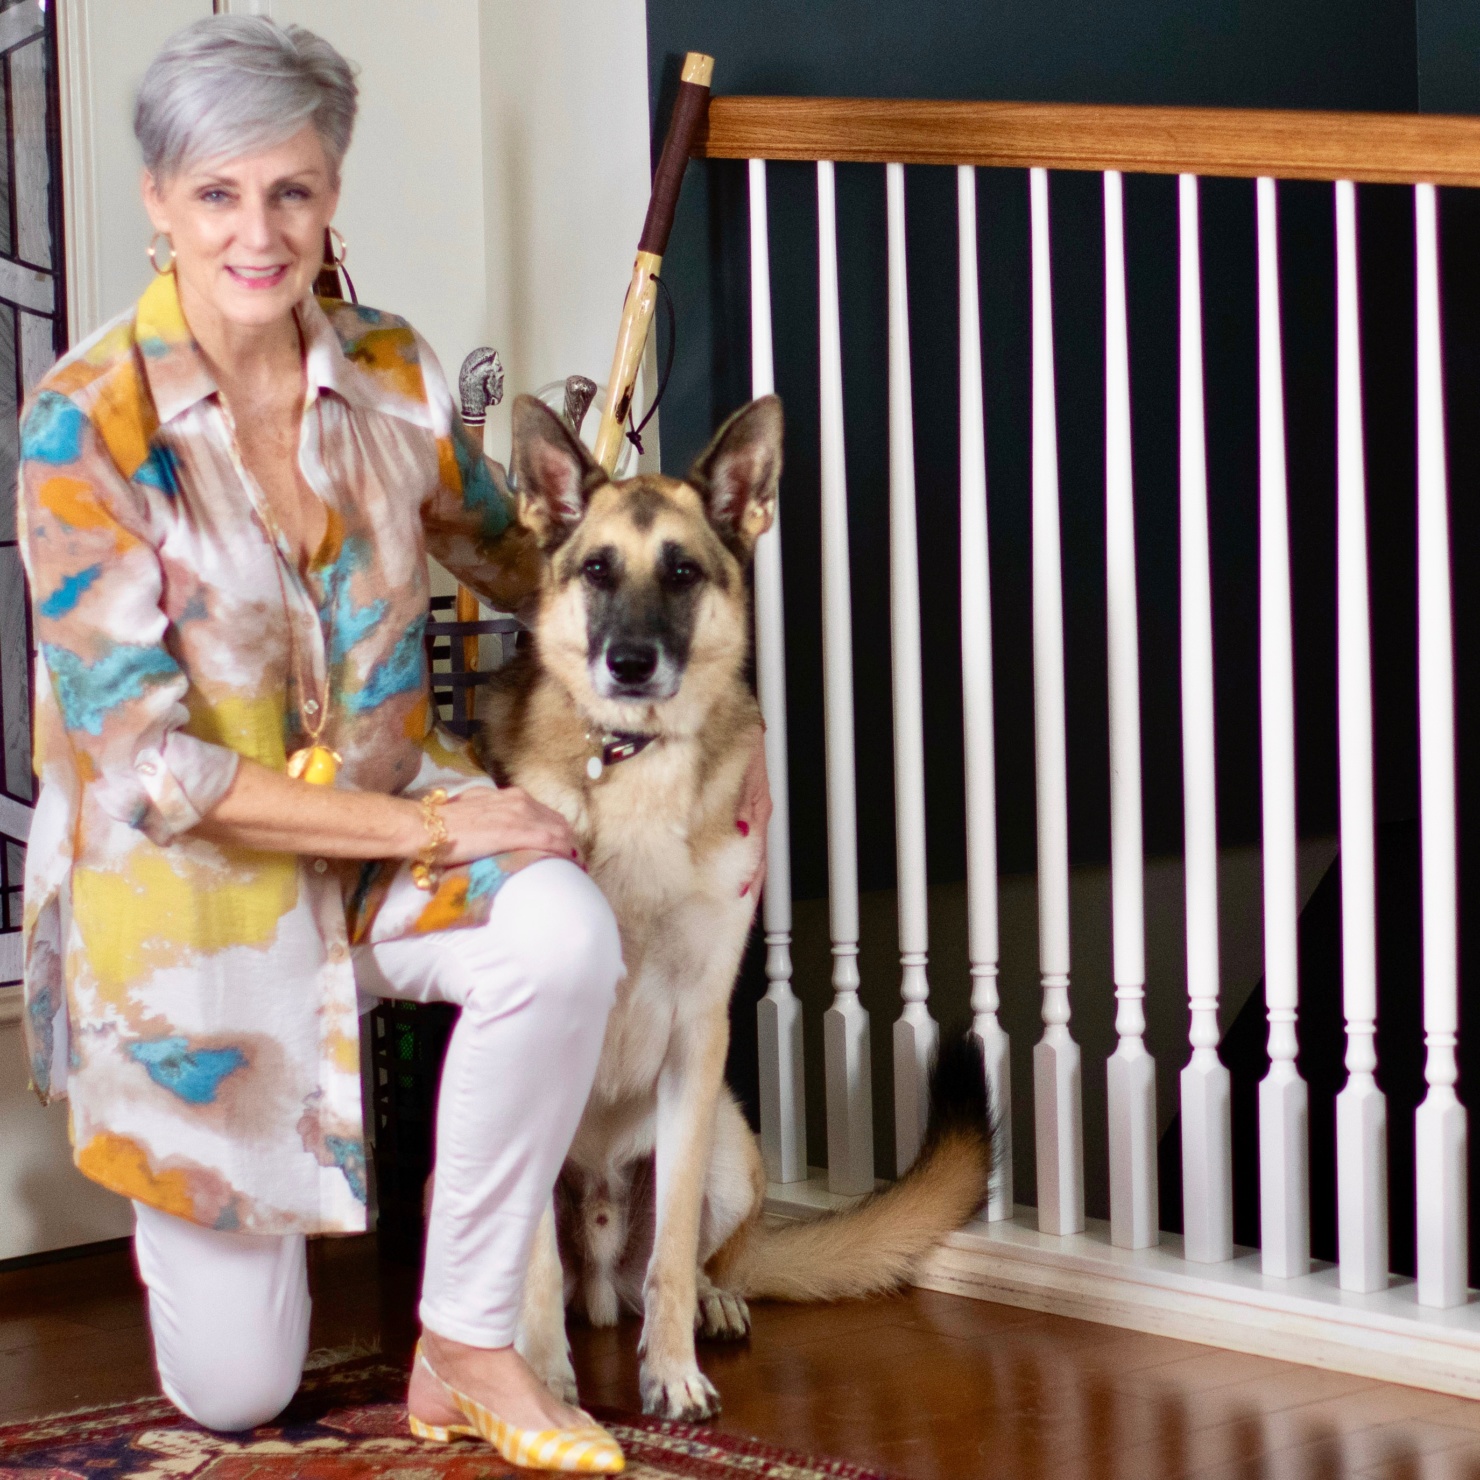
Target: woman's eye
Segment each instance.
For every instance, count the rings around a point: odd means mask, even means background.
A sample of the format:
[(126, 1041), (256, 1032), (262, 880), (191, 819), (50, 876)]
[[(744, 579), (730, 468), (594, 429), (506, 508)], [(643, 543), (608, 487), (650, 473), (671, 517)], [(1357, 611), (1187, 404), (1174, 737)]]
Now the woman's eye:
[(209, 189), (202, 192), (199, 198), (205, 203), (212, 204), (222, 204), (230, 199), (228, 192), (218, 189)]

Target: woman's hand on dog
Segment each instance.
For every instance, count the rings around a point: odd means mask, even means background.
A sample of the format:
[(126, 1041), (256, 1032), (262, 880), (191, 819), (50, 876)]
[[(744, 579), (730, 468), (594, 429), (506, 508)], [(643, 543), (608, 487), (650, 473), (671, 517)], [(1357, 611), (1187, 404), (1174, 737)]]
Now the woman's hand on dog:
[(493, 788), (481, 786), (462, 791), (446, 803), (441, 812), (449, 836), (442, 860), (448, 864), (464, 863), (497, 854), (524, 853), (572, 860), (585, 867), (574, 833), (564, 817), (515, 786)]
[(766, 764), (763, 732), (759, 732), (743, 779), (736, 825), (742, 836), (756, 835), (759, 843), (757, 868), (741, 889), (741, 896), (758, 895), (765, 881), (767, 858), (767, 832), (773, 809)]

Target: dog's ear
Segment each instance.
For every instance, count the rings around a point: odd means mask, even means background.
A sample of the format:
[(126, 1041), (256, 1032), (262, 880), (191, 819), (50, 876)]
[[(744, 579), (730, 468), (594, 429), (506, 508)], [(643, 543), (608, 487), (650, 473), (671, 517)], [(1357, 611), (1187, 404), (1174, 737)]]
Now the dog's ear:
[(532, 531), (542, 546), (548, 548), (560, 543), (580, 520), (592, 493), (608, 480), (606, 474), (560, 418), (541, 401), (530, 395), (517, 396), (512, 415), (513, 442), (511, 459), (520, 522)]
[(736, 553), (748, 559), (756, 541), (773, 523), (782, 461), (784, 421), (780, 398), (769, 395), (753, 401), (736, 412), (721, 427), (686, 479), (703, 497), (711, 524)]

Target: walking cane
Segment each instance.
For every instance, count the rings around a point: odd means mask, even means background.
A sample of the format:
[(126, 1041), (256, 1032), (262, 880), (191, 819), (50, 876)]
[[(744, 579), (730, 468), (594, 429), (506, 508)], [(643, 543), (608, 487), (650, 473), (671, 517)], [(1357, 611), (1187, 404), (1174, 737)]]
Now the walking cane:
[(690, 51), (683, 64), (678, 91), (655, 175), (649, 204), (624, 307), (607, 388), (607, 399), (595, 442), (594, 457), (609, 475), (614, 471), (632, 401), (636, 376), (656, 306), (658, 277), (670, 235), (685, 169), (696, 138), (707, 118), (713, 57)]

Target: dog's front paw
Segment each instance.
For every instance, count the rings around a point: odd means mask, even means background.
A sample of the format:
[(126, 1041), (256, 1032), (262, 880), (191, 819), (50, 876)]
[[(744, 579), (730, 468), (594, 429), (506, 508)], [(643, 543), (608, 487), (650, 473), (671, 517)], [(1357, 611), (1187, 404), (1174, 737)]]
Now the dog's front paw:
[(644, 1365), (640, 1377), (640, 1388), (644, 1414), (665, 1418), (692, 1422), (714, 1418), (721, 1410), (719, 1394), (713, 1385), (696, 1366), (670, 1376), (662, 1376)]
[(577, 1382), (568, 1343), (562, 1326), (558, 1339), (532, 1340), (522, 1331), (516, 1341), (516, 1348), (537, 1376), (557, 1399), (572, 1406), (578, 1406)]
[(546, 1385), (555, 1398), (569, 1406), (579, 1407), (579, 1395), (576, 1375), (568, 1358), (564, 1361), (563, 1369), (543, 1375)]
[(717, 1287), (712, 1287), (699, 1295), (696, 1311), (696, 1330), (702, 1338), (716, 1340), (742, 1340), (749, 1335), (751, 1327), (750, 1313), (744, 1298)]

